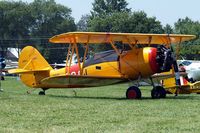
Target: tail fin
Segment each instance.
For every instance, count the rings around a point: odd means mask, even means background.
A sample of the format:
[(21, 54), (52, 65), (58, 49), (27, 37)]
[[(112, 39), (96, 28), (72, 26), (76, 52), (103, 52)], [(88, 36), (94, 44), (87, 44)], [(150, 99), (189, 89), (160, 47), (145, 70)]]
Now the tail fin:
[(28, 46), (24, 48), (21, 52), (18, 63), (18, 67), (17, 69), (13, 69), (9, 70), (9, 73), (25, 73), (37, 71), (45, 71), (52, 70), (52, 68), (48, 63), (38, 51), (38, 50), (32, 47), (32, 46)]
[(38, 51), (38, 50), (34, 48), (31, 46), (26, 46), (21, 52), (18, 63), (18, 68), (16, 69), (12, 69), (8, 71), (9, 73), (14, 74), (21, 74), (20, 77), (23, 83), (30, 87), (36, 87), (40, 84), (40, 80), (49, 76), (49, 71), (53, 69), (43, 57)]

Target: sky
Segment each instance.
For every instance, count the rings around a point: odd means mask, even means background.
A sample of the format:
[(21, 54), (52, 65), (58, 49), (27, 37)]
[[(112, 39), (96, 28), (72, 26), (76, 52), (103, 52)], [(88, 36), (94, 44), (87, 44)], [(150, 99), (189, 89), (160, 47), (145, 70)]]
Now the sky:
[[(155, 17), (158, 19), (157, 20), (161, 21), (162, 25), (170, 24), (171, 26), (180, 18), (184, 18), (187, 16), (193, 20), (194, 21), (200, 21), (200, 0), (125, 0), (129, 3), (128, 8), (131, 8), (133, 12), (134, 11), (143, 11), (147, 13), (148, 17)], [(90, 11), (92, 8), (92, 4), (94, 0), (54, 0), (58, 3), (66, 6), (72, 9), (72, 17), (76, 18), (75, 19), (75, 23), (79, 21), (82, 15), (90, 13)], [(34, 0), (21, 0), (24, 1), (31, 2)]]

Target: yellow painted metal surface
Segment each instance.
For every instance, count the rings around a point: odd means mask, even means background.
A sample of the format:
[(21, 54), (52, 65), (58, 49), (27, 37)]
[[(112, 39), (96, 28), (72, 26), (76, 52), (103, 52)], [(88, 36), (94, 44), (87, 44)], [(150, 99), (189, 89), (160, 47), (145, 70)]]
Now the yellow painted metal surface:
[(128, 76), (129, 78), (136, 79), (140, 76), (145, 77), (150, 75), (153, 74), (153, 73), (150, 67), (149, 62), (149, 53), (148, 55), (149, 48), (145, 48), (143, 49), (137, 49), (129, 51), (120, 58), (120, 67), (121, 73)]
[(22, 82), (28, 86), (31, 87), (38, 87), (42, 84), (40, 82), (43, 78), (51, 76), (49, 74), (51, 70), (53, 70), (51, 66), (48, 63), (36, 49), (31, 46), (26, 46), (21, 52), (18, 63), (18, 69), (10, 70), (9, 73), (17, 73), (21, 74), (20, 77)]
[(28, 46), (24, 48), (21, 52), (18, 63), (18, 68), (28, 70), (42, 70), (46, 68), (50, 70), (52, 70), (52, 68), (40, 53), (34, 48), (30, 46)]
[[(109, 82), (118, 82), (124, 79), (126, 80), (127, 78), (136, 79), (142, 74), (143, 77), (151, 75), (153, 73), (149, 65), (149, 49), (151, 48), (146, 48), (142, 49), (139, 49), (133, 50), (123, 53), (120, 57), (119, 61), (105, 62), (88, 66), (83, 68), (83, 75), (89, 76), (94, 76), (94, 78), (106, 78), (112, 80)], [(22, 50), (20, 57), (19, 64), (19, 68), (13, 71), (20, 73), (22, 73), (20, 77), (23, 83), (30, 87), (40, 88), (40, 87), (44, 88), (48, 88), (49, 86), (54, 87), (68, 87), (69, 83), (64, 83), (68, 85), (62, 85), (62, 82), (58, 82), (59, 78), (54, 81), (58, 83), (51, 84), (47, 82), (43, 83), (42, 81), (47, 78), (62, 77), (62, 81), (64, 81), (64, 77), (68, 78), (67, 72), (68, 68), (63, 68), (56, 70), (52, 69), (51, 67), (41, 55), (37, 50), (32, 47), (26, 47), (26, 48)], [(115, 79), (115, 78), (119, 78), (119, 81)], [(89, 78), (90, 81), (92, 77)], [(82, 65), (81, 63), (81, 67), (82, 69)], [(74, 77), (73, 80), (75, 80)], [(68, 82), (67, 79), (66, 82)]]
[(60, 69), (55, 70), (51, 70), (50, 73), (50, 77), (61, 76), (62, 75), (66, 75), (66, 68), (65, 67)]
[(42, 85), (41, 80), (47, 77), (49, 77), (49, 71), (44, 72), (40, 71), (42, 72), (36, 72), (24, 73), (20, 75), (20, 78), (23, 83), (28, 86), (34, 88), (40, 88), (40, 87), (44, 88), (46, 87)]
[(200, 81), (198, 81), (194, 83), (186, 82), (188, 83), (180, 86), (180, 87), (176, 85), (175, 80), (174, 78), (168, 78), (163, 80), (163, 85), (166, 90), (167, 91), (173, 94), (175, 94), (175, 93), (177, 90), (179, 94), (185, 94), (196, 93), (200, 93)]
[(89, 66), (84, 68), (83, 71), (83, 75), (94, 76), (99, 76), (102, 77), (100, 76), (108, 77), (106, 76), (111, 77), (121, 77), (120, 71), (119, 68), (119, 64), (116, 60), (115, 62), (107, 62), (91, 65)]

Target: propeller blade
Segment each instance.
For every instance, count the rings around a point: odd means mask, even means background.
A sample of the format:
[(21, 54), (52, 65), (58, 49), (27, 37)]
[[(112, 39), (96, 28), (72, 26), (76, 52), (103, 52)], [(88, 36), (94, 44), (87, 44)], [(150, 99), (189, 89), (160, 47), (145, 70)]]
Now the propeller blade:
[(180, 86), (181, 85), (180, 78), (180, 74), (177, 63), (176, 59), (174, 59), (173, 64), (174, 71), (175, 73), (175, 77), (176, 85)]

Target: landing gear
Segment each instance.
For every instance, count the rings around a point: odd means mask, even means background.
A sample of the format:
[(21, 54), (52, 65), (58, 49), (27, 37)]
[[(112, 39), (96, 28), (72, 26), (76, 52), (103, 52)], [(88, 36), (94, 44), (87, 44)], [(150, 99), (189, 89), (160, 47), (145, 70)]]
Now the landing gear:
[(39, 95), (45, 95), (45, 91), (49, 88), (42, 88), (43, 91), (41, 91), (40, 90)]
[(154, 99), (165, 98), (166, 97), (166, 93), (165, 89), (161, 86), (156, 86), (152, 89), (151, 94), (152, 98)]
[(135, 86), (132, 86), (128, 88), (126, 92), (126, 98), (129, 99), (140, 99), (141, 97), (141, 92), (139, 88)]
[(39, 95), (45, 95), (45, 91), (41, 91), (40, 90)]
[(5, 80), (4, 76), (1, 76), (1, 80)]

